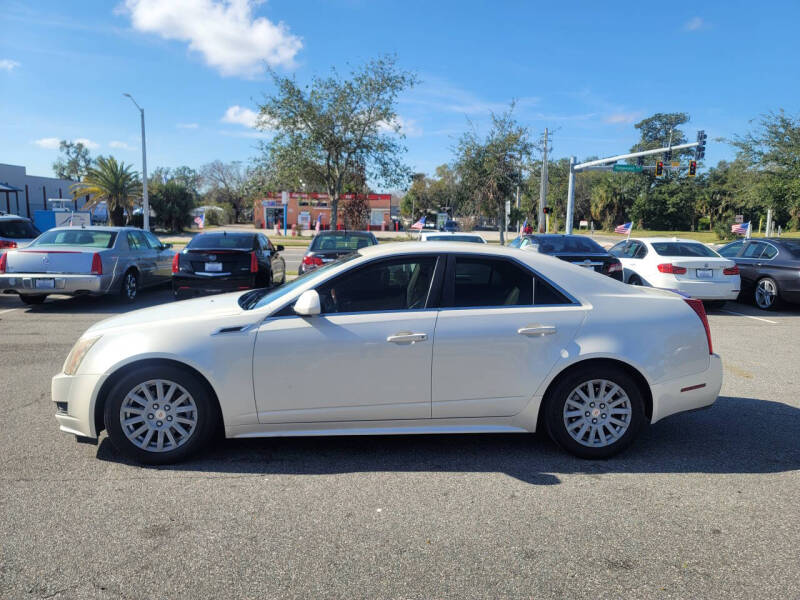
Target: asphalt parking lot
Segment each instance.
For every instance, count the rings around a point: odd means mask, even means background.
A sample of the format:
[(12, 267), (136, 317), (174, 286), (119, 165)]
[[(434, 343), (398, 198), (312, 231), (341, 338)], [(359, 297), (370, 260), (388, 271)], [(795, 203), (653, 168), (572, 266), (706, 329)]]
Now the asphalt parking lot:
[(723, 356), (725, 378), (721, 397), (711, 410), (674, 416), (646, 430), (629, 452), (606, 462), (586, 462), (565, 455), (542, 436), (513, 435), (279, 439), (220, 442), (195, 460), (172, 467), (144, 468), (124, 462), (104, 437), (99, 446), (80, 445), (57, 430), (49, 393), (50, 382), (77, 338), (91, 323), (120, 312), (171, 300), (168, 289), (144, 291), (133, 308), (108, 299), (50, 299), (40, 307), (26, 307), (11, 295), (0, 300), (0, 598), (187, 598), (354, 597), (769, 598), (800, 598), (800, 399), (797, 382), (800, 351), (800, 307), (765, 314), (748, 305), (730, 303), (710, 315), (715, 350)]

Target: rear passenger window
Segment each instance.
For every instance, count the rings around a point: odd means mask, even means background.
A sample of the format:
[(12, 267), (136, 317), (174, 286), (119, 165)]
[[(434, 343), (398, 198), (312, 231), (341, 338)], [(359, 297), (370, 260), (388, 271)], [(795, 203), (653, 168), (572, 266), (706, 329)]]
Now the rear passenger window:
[(452, 299), (448, 304), (453, 307), (529, 306), (535, 304), (560, 304), (569, 302), (566, 298), (546, 282), (538, 279), (527, 269), (510, 261), (502, 259), (456, 257), (452, 286)]

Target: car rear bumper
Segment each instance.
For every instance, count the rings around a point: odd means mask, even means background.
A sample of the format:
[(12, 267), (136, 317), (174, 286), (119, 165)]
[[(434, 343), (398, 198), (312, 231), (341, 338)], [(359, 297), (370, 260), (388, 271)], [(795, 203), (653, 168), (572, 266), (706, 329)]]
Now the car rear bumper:
[(651, 423), (654, 423), (668, 416), (678, 413), (711, 406), (716, 400), (722, 385), (722, 365), (721, 358), (715, 354), (710, 354), (708, 368), (704, 371), (691, 375), (652, 385), (653, 411)]
[(51, 395), (57, 411), (55, 415), (60, 431), (82, 437), (97, 438), (97, 433), (94, 420), (94, 409), (97, 389), (99, 390), (101, 375), (76, 375), (72, 376), (61, 373), (52, 378), (51, 384)]
[[(20, 294), (63, 294), (68, 295), (87, 294), (101, 294), (106, 292), (110, 286), (111, 278), (98, 275), (68, 274), (52, 274), (38, 273), (34, 274), (15, 273), (0, 276), (0, 292), (14, 292)], [(42, 287), (44, 281), (49, 286), (52, 281), (52, 287)]]
[(177, 295), (192, 295), (222, 293), (241, 290), (256, 288), (256, 280), (254, 275), (240, 276), (228, 275), (215, 277), (213, 276), (202, 276), (185, 273), (172, 276), (172, 286), (173, 292)]
[(697, 281), (678, 279), (673, 276), (665, 276), (661, 277), (654, 277), (651, 283), (654, 287), (675, 291), (676, 290), (695, 298), (702, 300), (734, 300), (738, 297), (740, 290), (740, 281), (738, 277), (733, 278), (733, 281)]

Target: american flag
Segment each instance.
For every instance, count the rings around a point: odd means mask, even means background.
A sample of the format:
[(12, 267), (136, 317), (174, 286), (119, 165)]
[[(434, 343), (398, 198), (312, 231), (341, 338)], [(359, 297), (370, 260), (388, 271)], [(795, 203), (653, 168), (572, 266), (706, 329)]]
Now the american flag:
[(731, 226), (731, 232), (736, 234), (745, 235), (748, 233), (749, 225), (750, 227), (750, 222), (746, 222), (748, 223), (743, 223), (739, 224), (735, 223)]
[(412, 228), (410, 229), (422, 230), (424, 227), (426, 220), (426, 216), (424, 216), (410, 227)]
[(528, 224), (528, 219), (526, 218), (520, 229), (520, 234), (523, 234)]
[(317, 218), (315, 228), (315, 233), (319, 233), (321, 228), (321, 223), (322, 217), (321, 213), (319, 213)]
[(204, 213), (201, 213), (201, 214), (195, 217), (194, 220), (195, 223), (199, 229), (203, 229), (204, 227)]
[(623, 224), (616, 227), (614, 231), (616, 233), (623, 234), (629, 234), (632, 228), (632, 222), (628, 222), (628, 223)]

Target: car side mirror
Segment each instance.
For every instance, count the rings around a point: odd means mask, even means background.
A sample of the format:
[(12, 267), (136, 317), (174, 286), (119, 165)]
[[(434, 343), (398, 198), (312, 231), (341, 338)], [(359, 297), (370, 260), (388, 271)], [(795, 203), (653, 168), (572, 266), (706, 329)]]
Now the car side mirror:
[(277, 245), (276, 248), (278, 252), (284, 251), (284, 246), (282, 245)]
[(316, 290), (307, 290), (301, 294), (293, 306), (295, 313), (301, 316), (315, 316), (321, 313), (320, 297)]

